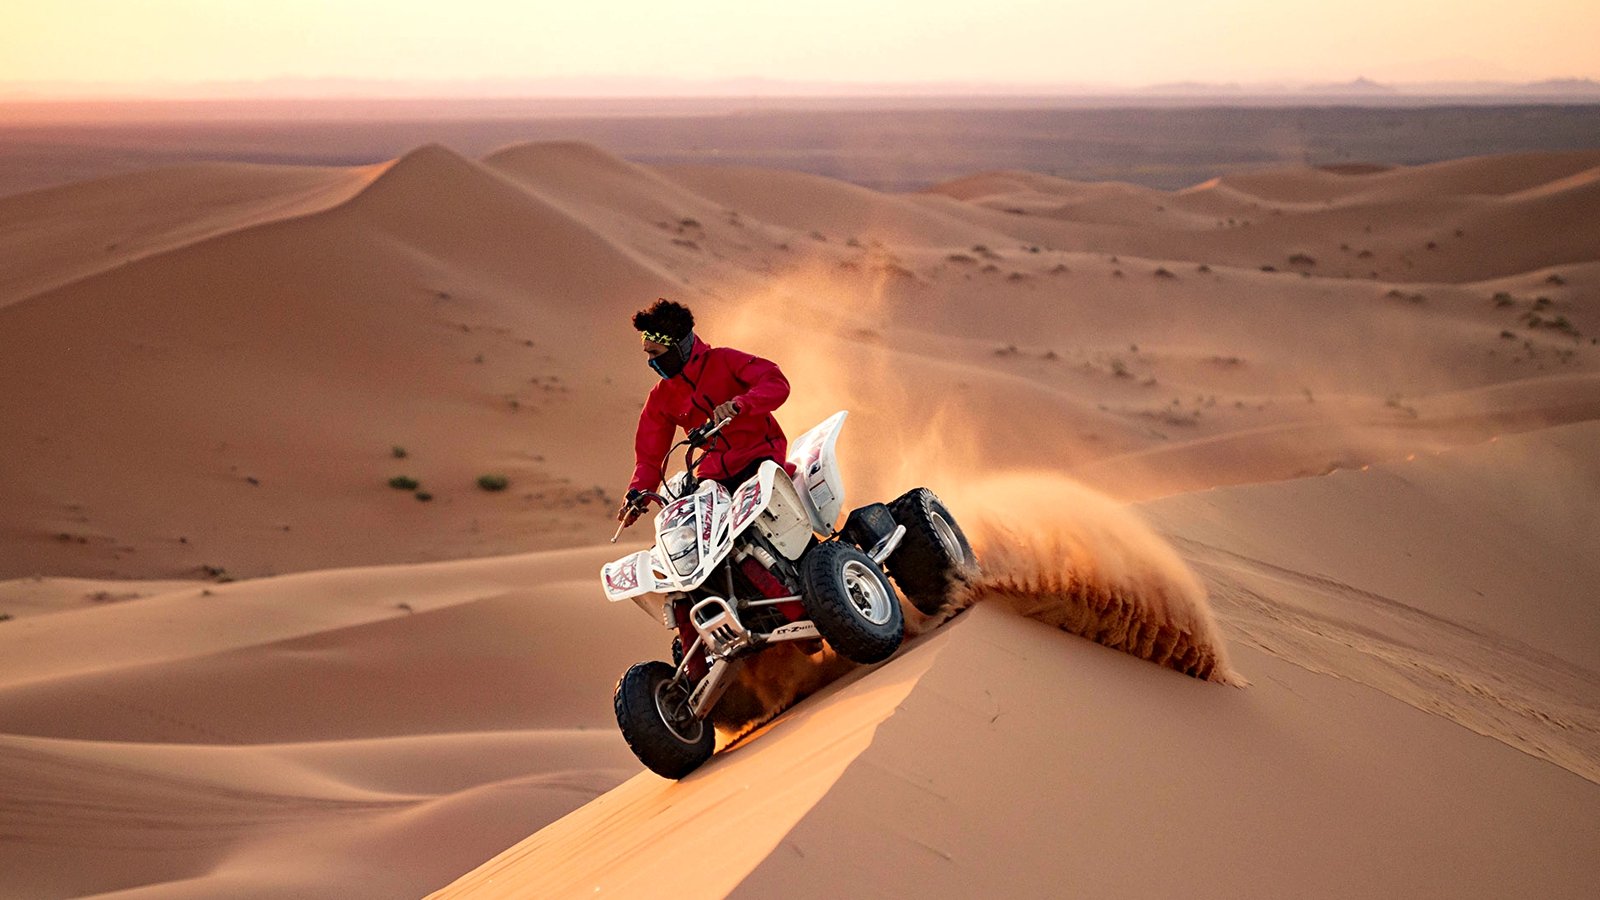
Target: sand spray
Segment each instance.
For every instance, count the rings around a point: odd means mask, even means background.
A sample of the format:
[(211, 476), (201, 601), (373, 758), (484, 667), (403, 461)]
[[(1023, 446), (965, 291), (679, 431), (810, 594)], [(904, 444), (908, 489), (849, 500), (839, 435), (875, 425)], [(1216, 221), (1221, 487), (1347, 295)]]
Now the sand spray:
[[(1130, 509), (1050, 469), (997, 470), (987, 461), (977, 436), (993, 418), (956, 395), (941, 396), (909, 380), (899, 359), (917, 352), (914, 340), (886, 340), (881, 331), (890, 276), (866, 281), (846, 279), (821, 265), (801, 265), (718, 312), (710, 332), (716, 340), (777, 359), (795, 389), (779, 416), (793, 434), (843, 408), (851, 412), (839, 450), (851, 506), (870, 500), (886, 501), (914, 486), (929, 486), (939, 495), (968, 535), (979, 561), (954, 588), (951, 615), (979, 602), (1002, 603), (1030, 618), (1203, 680), (1238, 685), (1248, 683), (1228, 666), (1225, 644), (1213, 618), (1204, 587), (1173, 549)], [(770, 649), (749, 662), (717, 712), (725, 738), (747, 731), (853, 668), (826, 649), (812, 653), (792, 647)], [(908, 633), (913, 635), (945, 621), (920, 616), (906, 604)]]

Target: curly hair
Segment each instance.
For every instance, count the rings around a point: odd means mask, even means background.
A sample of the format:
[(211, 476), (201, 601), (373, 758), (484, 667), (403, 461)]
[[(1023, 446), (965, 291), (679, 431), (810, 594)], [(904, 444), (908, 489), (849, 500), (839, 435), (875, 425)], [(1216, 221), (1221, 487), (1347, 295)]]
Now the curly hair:
[(688, 308), (678, 303), (659, 297), (656, 302), (647, 308), (635, 312), (632, 318), (632, 326), (639, 331), (650, 331), (668, 335), (681, 339), (693, 331), (694, 323), (694, 316)]

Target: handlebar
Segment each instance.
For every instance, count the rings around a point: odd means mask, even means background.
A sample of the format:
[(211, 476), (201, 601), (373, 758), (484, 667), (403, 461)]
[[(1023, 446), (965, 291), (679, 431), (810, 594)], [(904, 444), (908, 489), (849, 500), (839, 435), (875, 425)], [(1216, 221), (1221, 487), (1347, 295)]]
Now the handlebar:
[(709, 422), (689, 432), (686, 438), (686, 442), (690, 448), (697, 448), (705, 445), (714, 436), (733, 420), (731, 416), (714, 422)]
[[(648, 502), (653, 500), (664, 507), (668, 502), (664, 497), (653, 491), (641, 491), (635, 498), (634, 503), (629, 507), (639, 509), (641, 513), (648, 508)], [(615, 543), (629, 523), (624, 519), (619, 525), (610, 542)]]

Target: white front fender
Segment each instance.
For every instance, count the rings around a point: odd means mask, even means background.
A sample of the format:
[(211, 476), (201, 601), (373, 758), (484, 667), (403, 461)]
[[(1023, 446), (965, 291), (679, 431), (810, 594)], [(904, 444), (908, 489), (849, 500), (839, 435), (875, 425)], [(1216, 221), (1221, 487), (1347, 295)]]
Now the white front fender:
[(633, 598), (644, 594), (656, 592), (657, 588), (650, 550), (642, 550), (604, 565), (601, 571), (601, 580), (608, 599), (614, 602)]

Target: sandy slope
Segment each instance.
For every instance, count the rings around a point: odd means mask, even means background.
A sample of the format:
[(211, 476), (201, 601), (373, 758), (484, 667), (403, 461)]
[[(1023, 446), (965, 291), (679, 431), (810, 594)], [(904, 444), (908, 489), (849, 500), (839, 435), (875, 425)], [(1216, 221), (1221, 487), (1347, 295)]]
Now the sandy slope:
[(8, 622), (0, 695), (0, 813), (10, 837), (0, 852), (5, 897), (71, 896), (161, 883), (160, 896), (392, 896), (425, 890), (611, 786), (633, 771), (635, 763), (615, 734), (607, 700), (617, 670), (661, 650), (657, 631), (635, 611), (596, 603), (588, 581), (605, 553), (583, 551), (414, 567), (329, 571), (178, 591), (141, 600)]
[[(207, 165), (122, 176), (0, 200), (0, 376), (0, 707), (0, 896), (391, 896), (427, 893), (516, 844), (448, 895), (572, 894), (670, 883), (692, 895), (1057, 893), (1245, 895), (1580, 895), (1600, 814), (1600, 624), (1593, 609), (1600, 403), (1600, 203), (1595, 152), (1492, 158), (1350, 174), (1300, 169), (1235, 175), (1176, 193), (1000, 171), (899, 197), (809, 175), (738, 168), (646, 168), (580, 144), (510, 146), (478, 162), (425, 146), (388, 165), (347, 170)], [(692, 301), (708, 336), (777, 358), (796, 388), (781, 417), (792, 432), (848, 407), (843, 452), (852, 503), (930, 483), (976, 516), (975, 484), (1037, 485), (1027, 526), (1099, 528), (1110, 515), (1050, 491), (1070, 477), (1142, 506), (1204, 583), (1247, 690), (1206, 685), (1026, 620), (988, 601), (883, 667), (841, 681), (678, 786), (641, 774), (611, 725), (610, 686), (628, 662), (665, 655), (663, 633), (635, 609), (601, 602), (592, 582), (629, 457), (633, 417), (649, 381), (625, 314), (662, 293)], [(720, 866), (682, 866), (682, 844), (724, 846)], [(385, 485), (396, 474), (419, 478), (431, 502)], [(503, 494), (473, 486), (486, 471), (511, 476)]]
[[(1584, 896), (1594, 867), (1585, 850), (1600, 822), (1600, 787), (1352, 683), (1321, 676), (1252, 651), (1244, 655), (1259, 684), (1245, 692), (1205, 685), (982, 605), (928, 643), (795, 715), (680, 785), (643, 775), (502, 854), (435, 897), (636, 895), (646, 888), (685, 896), (722, 896), (731, 880), (739, 896), (1054, 896), (1281, 896), (1285, 890), (1311, 896), (1493, 896), (1526, 891), (1543, 896)], [(823, 767), (789, 750), (866, 701), (869, 682), (886, 691), (923, 666), (912, 688), (875, 727), (869, 747), (832, 750)], [(827, 775), (828, 787), (780, 840), (752, 833), (732, 846), (766, 848), (758, 865), (741, 855), (693, 854), (703, 864), (687, 866), (679, 845), (686, 827), (703, 844), (745, 822), (789, 822), (795, 781)], [(703, 823), (681, 824), (704, 799), (737, 788)], [(834, 725), (835, 740), (852, 732)]]

